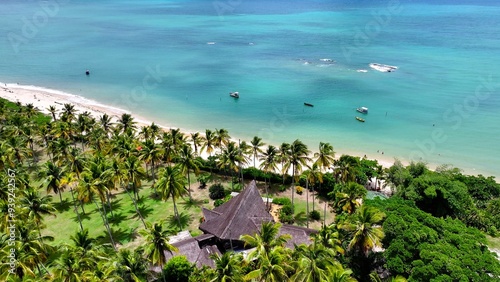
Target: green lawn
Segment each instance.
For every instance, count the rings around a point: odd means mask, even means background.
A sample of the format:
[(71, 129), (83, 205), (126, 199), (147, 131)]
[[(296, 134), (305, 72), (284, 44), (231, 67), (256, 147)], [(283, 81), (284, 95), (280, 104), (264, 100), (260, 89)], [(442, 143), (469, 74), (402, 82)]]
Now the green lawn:
[[(112, 203), (113, 217), (108, 210), (108, 216), (114, 239), (118, 243), (126, 247), (134, 247), (142, 243), (137, 231), (144, 227), (136, 213), (132, 200), (127, 193), (122, 190), (113, 192)], [(53, 195), (53, 202), (58, 211), (56, 216), (46, 216), (44, 222), (46, 227), (42, 230), (42, 234), (54, 237), (53, 245), (58, 245), (62, 243), (71, 243), (70, 237), (76, 233), (79, 229), (78, 219), (75, 213), (70, 192), (66, 190), (63, 194), (63, 201), (61, 205), (58, 195)], [(183, 230), (189, 230), (194, 237), (203, 233), (198, 228), (202, 213), (201, 208), (205, 207), (209, 209), (214, 209), (213, 201), (208, 198), (208, 187), (204, 189), (198, 188), (195, 175), (191, 174), (193, 202), (188, 202), (189, 196), (178, 200), (177, 204), (183, 225)], [(164, 229), (172, 228), (177, 230), (177, 223), (174, 219), (174, 210), (171, 198), (165, 202), (152, 197), (153, 191), (150, 187), (152, 183), (144, 183), (139, 195), (139, 207), (146, 222), (154, 222), (165, 221)], [(102, 242), (110, 242), (108, 234), (104, 226), (102, 218), (96, 207), (95, 203), (89, 203), (84, 206), (85, 215), (81, 214), (83, 227), (89, 230), (90, 237), (99, 237)], [(295, 206), (297, 218), (297, 225), (306, 226), (306, 201), (295, 197)], [(315, 209), (321, 212), (321, 221), (310, 221), (309, 228), (320, 229), (323, 218), (323, 201), (316, 199)], [(213, 175), (220, 182), (230, 191), (230, 185), (223, 176)], [(327, 212), (327, 224), (333, 222), (334, 216), (331, 212)], [(310, 198), (309, 207), (312, 211), (312, 203)], [(277, 197), (271, 191), (271, 197)], [(259, 187), (264, 185), (260, 182)], [(208, 186), (213, 185), (212, 181)]]
[[(132, 201), (129, 195), (122, 191), (117, 191), (113, 193), (112, 204), (112, 208), (113, 217), (109, 211), (108, 216), (114, 239), (117, 242), (124, 245), (134, 241), (138, 236), (137, 231), (143, 227), (142, 223), (137, 215)], [(44, 222), (46, 226), (43, 230), (43, 234), (55, 237), (52, 244), (70, 243), (70, 236), (75, 234), (79, 229), (78, 219), (75, 213), (71, 200), (71, 195), (69, 191), (63, 192), (63, 203), (61, 204), (58, 195), (53, 195), (53, 201), (58, 211), (56, 216), (46, 216)], [(172, 228), (176, 228), (177, 221), (174, 221), (174, 212), (172, 200), (163, 201), (152, 197), (153, 192), (148, 182), (139, 193), (139, 208), (146, 222), (154, 222), (165, 221), (164, 229)], [(195, 204), (190, 205), (188, 199), (190, 198), (186, 196), (185, 199), (179, 199), (177, 203), (178, 208), (183, 223), (188, 226), (182, 229), (191, 231), (195, 236), (202, 233), (198, 230), (199, 220), (202, 215), (201, 210), (201, 206), (213, 207), (213, 203), (203, 204), (203, 199), (198, 199), (194, 196)], [(101, 237), (103, 242), (109, 242), (109, 236), (104, 226), (102, 218), (94, 203), (89, 203), (84, 206), (85, 211), (85, 215), (81, 215), (83, 227), (89, 230), (89, 235), (93, 237)], [(192, 183), (194, 179), (192, 176)]]

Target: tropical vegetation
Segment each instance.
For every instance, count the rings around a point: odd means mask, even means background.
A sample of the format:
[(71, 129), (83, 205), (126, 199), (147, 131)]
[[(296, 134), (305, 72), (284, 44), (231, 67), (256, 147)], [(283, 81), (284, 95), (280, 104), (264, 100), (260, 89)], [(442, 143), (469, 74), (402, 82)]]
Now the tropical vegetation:
[[(0, 281), (11, 281), (499, 281), (500, 263), (488, 246), (495, 247), (500, 225), (500, 186), (493, 177), (466, 175), (456, 168), (441, 167), (432, 172), (424, 163), (412, 163), (405, 166), (399, 161), (385, 169), (375, 161), (348, 155), (336, 157), (332, 144), (321, 142), (315, 155), (300, 139), (273, 147), (256, 135), (250, 142), (232, 141), (226, 129), (208, 129), (203, 133), (184, 134), (178, 129), (162, 129), (155, 124), (140, 126), (129, 113), (115, 119), (105, 115), (94, 117), (87, 112), (79, 113), (72, 104), (49, 108), (50, 115), (42, 115), (32, 106), (0, 100), (0, 208), (3, 212), (0, 221), (0, 252), (3, 259), (0, 268)], [(259, 233), (243, 235), (240, 239), (248, 252), (244, 254), (230, 250), (212, 255), (214, 267), (198, 267), (183, 256), (175, 256), (179, 250), (168, 239), (182, 229), (195, 236), (202, 233), (196, 228), (201, 219), (201, 208), (218, 200), (218, 205), (226, 201), (250, 179), (255, 179), (266, 197), (272, 197), (280, 218), (276, 223), (262, 223)], [(290, 234), (279, 234), (280, 226), (287, 223), (307, 226), (313, 223), (319, 227), (308, 243), (289, 247)], [(367, 187), (390, 188), (391, 198), (369, 200)], [(306, 190), (298, 196), (296, 186)], [(167, 260), (166, 253), (174, 254), (174, 259)]]

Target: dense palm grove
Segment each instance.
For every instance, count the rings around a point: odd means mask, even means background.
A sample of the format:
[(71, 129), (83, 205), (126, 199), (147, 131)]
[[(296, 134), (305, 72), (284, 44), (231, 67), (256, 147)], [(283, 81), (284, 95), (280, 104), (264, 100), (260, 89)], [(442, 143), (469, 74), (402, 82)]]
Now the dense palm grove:
[[(2, 262), (0, 269), (1, 280), (12, 281), (407, 281), (498, 281), (500, 277), (500, 264), (487, 247), (485, 232), (495, 237), (500, 227), (500, 185), (491, 177), (463, 175), (458, 169), (443, 167), (431, 172), (423, 163), (413, 163), (406, 167), (397, 161), (391, 168), (384, 169), (375, 161), (344, 155), (336, 159), (333, 147), (328, 143), (320, 143), (315, 155), (299, 140), (276, 147), (264, 143), (258, 136), (249, 142), (234, 143), (225, 129), (219, 129), (187, 135), (176, 129), (164, 131), (154, 124), (138, 128), (132, 117), (125, 113), (115, 124), (107, 114), (96, 119), (87, 113), (78, 113), (72, 105), (66, 104), (61, 112), (50, 106), (51, 117), (42, 115), (31, 105), (23, 106), (0, 100), (0, 163), (1, 175), (0, 206), (2, 210), (0, 243)], [(243, 179), (255, 178), (266, 188), (290, 189), (291, 215), (283, 220), (293, 224), (295, 195), (303, 186), (314, 196), (324, 198), (328, 206), (312, 208), (307, 218), (322, 210), (335, 213), (335, 221), (324, 225), (311, 239), (311, 244), (296, 246), (294, 250), (285, 249), (286, 235), (278, 236), (280, 223), (263, 224), (259, 234), (249, 234), (241, 238), (247, 247), (255, 247), (248, 255), (230, 252), (214, 257), (216, 268), (197, 268), (180, 256), (165, 262), (164, 251), (177, 252), (167, 238), (184, 227), (178, 209), (179, 201), (197, 204), (186, 185), (197, 178), (200, 183), (210, 182), (212, 173), (229, 176), (231, 190), (241, 189)], [(118, 193), (124, 193), (130, 198), (137, 220), (142, 226), (134, 235), (140, 246), (123, 247), (110, 226), (114, 208), (111, 198)], [(59, 214), (63, 202), (62, 193), (70, 191), (70, 204), (80, 227), (64, 243), (57, 244), (44, 232), (46, 219)], [(178, 221), (177, 228), (166, 228), (164, 222), (150, 222), (138, 194), (147, 189), (155, 201), (173, 202), (172, 216)], [(90, 209), (96, 209), (108, 236), (97, 238), (90, 236), (85, 221)], [(377, 190), (383, 182), (392, 188), (393, 196), (386, 200), (369, 200), (364, 185), (372, 179)], [(207, 152), (208, 159), (199, 158), (200, 152)]]

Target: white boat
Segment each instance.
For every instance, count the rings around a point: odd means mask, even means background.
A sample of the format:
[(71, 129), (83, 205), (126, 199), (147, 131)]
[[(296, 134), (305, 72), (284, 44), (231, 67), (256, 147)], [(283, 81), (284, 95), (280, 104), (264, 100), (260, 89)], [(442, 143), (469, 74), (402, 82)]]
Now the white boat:
[(366, 114), (368, 113), (368, 108), (366, 107), (359, 107), (361, 108), (357, 108), (356, 110), (361, 113)]
[(330, 63), (334, 62), (334, 60), (327, 58), (322, 58), (324, 59), (320, 59), (320, 61), (325, 62), (332, 62)]
[(234, 98), (239, 98), (239, 92), (230, 92), (229, 95)]
[(215, 42), (207, 42), (207, 45), (214, 45), (217, 43)]
[(374, 69), (381, 72), (392, 72), (398, 69), (398, 67), (397, 66), (393, 66), (381, 64), (375, 63), (370, 63), (369, 66)]

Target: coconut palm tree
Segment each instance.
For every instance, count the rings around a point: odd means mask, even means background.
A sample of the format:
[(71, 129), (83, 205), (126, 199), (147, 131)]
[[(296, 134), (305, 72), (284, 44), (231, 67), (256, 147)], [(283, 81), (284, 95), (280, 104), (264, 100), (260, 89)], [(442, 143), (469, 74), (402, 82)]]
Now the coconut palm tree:
[(314, 243), (328, 248), (336, 254), (344, 254), (345, 251), (342, 247), (342, 242), (340, 238), (340, 234), (337, 226), (332, 224), (328, 226), (327, 225), (323, 225), (319, 232), (314, 235), (313, 236)]
[(330, 192), (329, 195), (335, 193), (335, 205), (338, 209), (346, 212), (350, 214), (354, 213), (358, 207), (362, 205), (362, 202), (367, 192), (365, 188), (361, 185), (354, 182), (350, 182), (344, 185), (340, 184), (335, 186), (337, 190), (339, 186), (341, 191), (337, 192)]
[(136, 124), (137, 124), (134, 120), (134, 118), (129, 114), (125, 113), (121, 115), (121, 117), (117, 120), (118, 124), (117, 126), (118, 130), (122, 133), (133, 133), (137, 128)]
[[(146, 163), (146, 168), (149, 163), (151, 164), (151, 173), (153, 184), (153, 188), (156, 181), (156, 165), (160, 163), (163, 153), (161, 146), (157, 144), (151, 139), (147, 139), (141, 144), (141, 148), (139, 151), (139, 158)], [(156, 195), (156, 190), (155, 193)]]
[(316, 185), (316, 183), (323, 183), (323, 174), (320, 168), (316, 163), (312, 163), (314, 164), (309, 168), (309, 170), (305, 172), (306, 177), (308, 181), (308, 183), (311, 183), (312, 197), (312, 202), (313, 202), (312, 206), (312, 210), (315, 210), (314, 188)]
[[(132, 200), (137, 214), (145, 227), (146, 227), (146, 224), (137, 204), (138, 197), (138, 192), (142, 185), (141, 180), (145, 178), (146, 176), (145, 172), (136, 156), (129, 156), (123, 164), (123, 170), (125, 174), (123, 179), (127, 185), (126, 190)], [(130, 196), (129, 190), (133, 190), (133, 196)]]
[(66, 164), (71, 156), (70, 155), (70, 151), (71, 145), (70, 141), (67, 140), (63, 138), (59, 138), (55, 140), (53, 140), (51, 150), (52, 150), (52, 154), (57, 165), (61, 166)]
[[(245, 159), (238, 148), (235, 142), (229, 142), (221, 151), (221, 153), (217, 161), (217, 165), (219, 169), (225, 169), (230, 171), (233, 176), (234, 172), (238, 172), (238, 170), (241, 164), (245, 163)], [(231, 180), (232, 185), (235, 184)], [(231, 189), (234, 189), (233, 185)]]
[[(266, 172), (269, 173), (269, 185), (270, 187), (271, 176), (270, 172), (271, 173), (275, 172), (278, 168), (277, 169), (278, 157), (278, 150), (272, 145), (268, 145), (267, 149), (263, 152), (261, 157), (259, 160), (261, 161), (260, 168), (261, 169)], [(266, 194), (268, 194), (267, 187), (269, 186), (265, 185), (266, 189)]]
[(105, 135), (109, 137), (109, 136), (112, 131), (113, 127), (113, 123), (111, 117), (106, 114), (103, 114), (103, 115), (99, 117), (99, 122), (101, 126), (101, 127), (104, 131)]
[(307, 146), (298, 139), (291, 144), (288, 158), (285, 163), (284, 171), (288, 171), (291, 166), (292, 170), (292, 206), (294, 206), (294, 202), (295, 186), (296, 176), (300, 175), (303, 166), (307, 165), (307, 162), (311, 160), (307, 155), (311, 152), (307, 148)]
[(161, 139), (161, 148), (163, 153), (162, 160), (164, 161), (170, 166), (173, 159), (175, 155), (176, 151), (174, 146), (174, 142), (172, 136), (170, 132), (163, 132)]
[(356, 279), (352, 277), (353, 273), (352, 270), (348, 269), (344, 269), (341, 265), (337, 265), (339, 266), (329, 268), (327, 280), (326, 278), (325, 282), (354, 282), (358, 281)]
[(144, 262), (144, 260), (139, 252), (135, 251), (131, 251), (124, 248), (125, 249), (120, 249), (117, 255), (117, 260), (116, 260), (118, 276), (124, 281), (128, 281), (139, 282), (146, 281), (148, 273), (147, 265)]
[(86, 138), (92, 129), (93, 125), (96, 121), (91, 117), (89, 112), (85, 112), (83, 113), (78, 115), (76, 120), (75, 123), (75, 128), (78, 133), (79, 131), (78, 141), (82, 142), (81, 143), (82, 149), (83, 152), (85, 149), (85, 143), (88, 143), (88, 138)]
[(267, 254), (272, 248), (277, 247), (284, 247), (286, 243), (291, 237), (291, 236), (287, 234), (278, 236), (281, 225), (280, 223), (267, 222), (263, 222), (260, 229), (259, 233), (254, 235), (242, 235), (239, 239), (244, 242), (245, 247), (255, 247), (255, 251), (256, 255)]
[(214, 140), (215, 142), (215, 146), (221, 150), (221, 153), (224, 146), (222, 145), (226, 145), (229, 143), (230, 137), (228, 131), (225, 129), (216, 129), (215, 132), (215, 136)]
[(209, 282), (217, 282), (221, 281), (230, 282), (236, 282), (243, 281), (243, 272), (241, 266), (241, 262), (243, 258), (241, 254), (237, 254), (231, 251), (228, 251), (221, 255), (214, 253), (209, 256), (214, 260), (215, 265), (214, 276)]
[(203, 141), (203, 145), (200, 151), (202, 151), (204, 150), (211, 156), (216, 144), (215, 139), (215, 133), (212, 131), (208, 129), (206, 129), (205, 134)]
[(198, 148), (202, 146), (203, 142), (203, 139), (199, 132), (195, 132), (190, 134), (189, 141), (192, 142), (194, 149), (195, 156), (196, 155), (198, 155)]
[(256, 159), (262, 152), (262, 151), (261, 147), (265, 145), (264, 141), (263, 143), (262, 140), (262, 139), (256, 136), (254, 136), (250, 143), (251, 143), (253, 155), (254, 164), (254, 168), (256, 168)]
[(28, 148), (25, 146), (26, 144), (25, 138), (21, 136), (11, 136), (4, 140), (4, 145), (7, 152), (7, 154), (9, 154), (14, 157), (15, 163), (18, 165), (22, 165), (24, 159), (30, 156), (30, 152)]
[(52, 120), (55, 121), (57, 121), (56, 115), (57, 111), (57, 108), (56, 107), (52, 105), (51, 107), (50, 105), (48, 109), (47, 107), (47, 109), (52, 116)]
[(319, 151), (313, 155), (316, 159), (315, 164), (316, 164), (322, 169), (327, 169), (331, 167), (333, 165), (335, 156), (335, 152), (332, 145), (329, 144), (331, 143), (326, 143), (320, 142), (319, 145)]
[[(26, 221), (22, 223), (24, 224), (16, 225), (16, 238), (14, 246), (9, 246), (15, 251), (16, 265), (14, 271), (21, 280), (24, 278), (40, 278), (42, 274), (42, 268), (45, 273), (49, 273), (45, 266), (50, 254), (54, 252), (53, 247), (45, 243), (47, 241), (53, 241), (55, 238), (48, 236), (40, 236), (38, 231), (34, 229), (34, 224), (29, 221)], [(9, 273), (6, 270), (4, 274)], [(8, 266), (8, 264), (4, 264), (4, 265)]]
[(133, 137), (129, 135), (125, 134), (121, 134), (117, 135), (113, 135), (112, 140), (112, 147), (111, 152), (116, 155), (116, 156), (122, 160), (123, 160), (129, 157), (134, 153), (136, 152), (136, 147), (134, 143), (135, 141)]
[(39, 173), (39, 177), (44, 180), (43, 185), (46, 187), (47, 193), (52, 192), (59, 195), (60, 199), (60, 202), (62, 202), (62, 198), (63, 186), (61, 182), (63, 178), (66, 173), (66, 169), (60, 167), (56, 165), (50, 161), (47, 161), (44, 165)]
[(23, 196), (20, 201), (22, 206), (22, 210), (26, 213), (29, 219), (33, 220), (38, 230), (40, 237), (42, 237), (40, 226), (43, 220), (43, 217), (47, 215), (55, 216), (56, 209), (52, 205), (52, 198), (50, 195), (42, 196), (36, 191), (32, 189), (28, 189), (23, 191)]
[(257, 281), (289, 281), (288, 273), (290, 273), (293, 271), (293, 267), (289, 264), (290, 260), (288, 249), (281, 247), (275, 247), (266, 254), (255, 258), (253, 256), (249, 256), (248, 259), (256, 259), (255, 270), (249, 272), (244, 278), (247, 280), (252, 280), (257, 279)]
[(374, 207), (363, 205), (344, 223), (340, 227), (348, 232), (351, 238), (348, 246), (349, 250), (355, 251), (364, 254), (366, 257), (370, 251), (375, 247), (380, 247), (382, 246), (381, 242), (384, 237), (384, 233), (381, 224), (382, 220), (385, 218), (385, 214), (376, 208)]
[(178, 221), (180, 228), (181, 224), (180, 219), (176, 203), (176, 200), (181, 197), (187, 193), (185, 186), (185, 180), (178, 165), (173, 167), (166, 167), (159, 172), (159, 179), (156, 184), (161, 196), (162, 200), (166, 201), (167, 199), (171, 198), (174, 206), (174, 214)]
[(343, 155), (337, 160), (335, 160), (334, 165), (335, 166), (334, 173), (337, 180), (345, 184), (345, 183), (350, 182), (354, 182), (356, 179), (356, 170), (358, 165), (358, 161), (353, 157), (345, 155)]
[(142, 141), (151, 139), (151, 131), (149, 126), (146, 125), (141, 127), (138, 133), (137, 138)]
[(180, 131), (180, 129), (171, 128), (170, 131), (170, 135), (174, 151), (175, 152), (177, 152), (179, 148), (181, 148), (186, 142), (184, 134)]
[(288, 143), (282, 143), (279, 148), (278, 155), (278, 159), (281, 164), (281, 167), (283, 175), (283, 185), (285, 182), (285, 174), (286, 176), (285, 164), (287, 161), (290, 154), (290, 144)]
[(168, 235), (169, 236), (171, 232), (167, 230), (163, 230), (162, 226), (162, 222), (153, 224), (149, 223), (146, 224), (146, 228), (139, 231), (139, 233), (144, 239), (145, 243), (142, 247), (144, 257), (146, 257), (152, 265), (156, 266), (160, 266), (162, 270), (166, 262), (165, 252), (176, 252), (179, 250), (174, 246), (169, 243)]
[(292, 259), (293, 265), (296, 270), (295, 274), (291, 277), (291, 281), (302, 282), (318, 282), (327, 280), (329, 275), (329, 269), (341, 264), (336, 260), (334, 251), (319, 244), (314, 243), (309, 245), (302, 244), (296, 247)]
[(197, 176), (199, 173), (199, 166), (201, 165), (199, 161), (198, 161), (193, 153), (191, 146), (184, 144), (181, 148), (178, 153), (177, 164), (178, 162), (181, 173), (187, 175), (187, 187), (189, 195), (190, 200), (191, 199), (190, 178), (190, 170), (194, 170), (193, 171)]
[(75, 108), (76, 107), (72, 104), (67, 103), (63, 105), (62, 113), (61, 114), (61, 120), (64, 122), (71, 123), (75, 117), (75, 115), (77, 111)]
[[(81, 176), (78, 186), (78, 199), (84, 203), (94, 202), (97, 209), (101, 215), (102, 219), (111, 241), (112, 246), (116, 249), (116, 248), (109, 224), (107, 214), (105, 202), (110, 199), (108, 197), (109, 187), (113, 187), (112, 177), (112, 173), (106, 165), (103, 157), (97, 154), (92, 160), (88, 161), (87, 165)], [(101, 202), (101, 206), (100, 208), (95, 198), (97, 196)]]
[(79, 252), (72, 247), (67, 245), (63, 245), (59, 250), (60, 254), (58, 258), (52, 263), (52, 266), (54, 281), (62, 281), (66, 282), (83, 281), (87, 280), (82, 279), (84, 275), (84, 271), (90, 268), (95, 268), (97, 261), (85, 256), (81, 256)]

